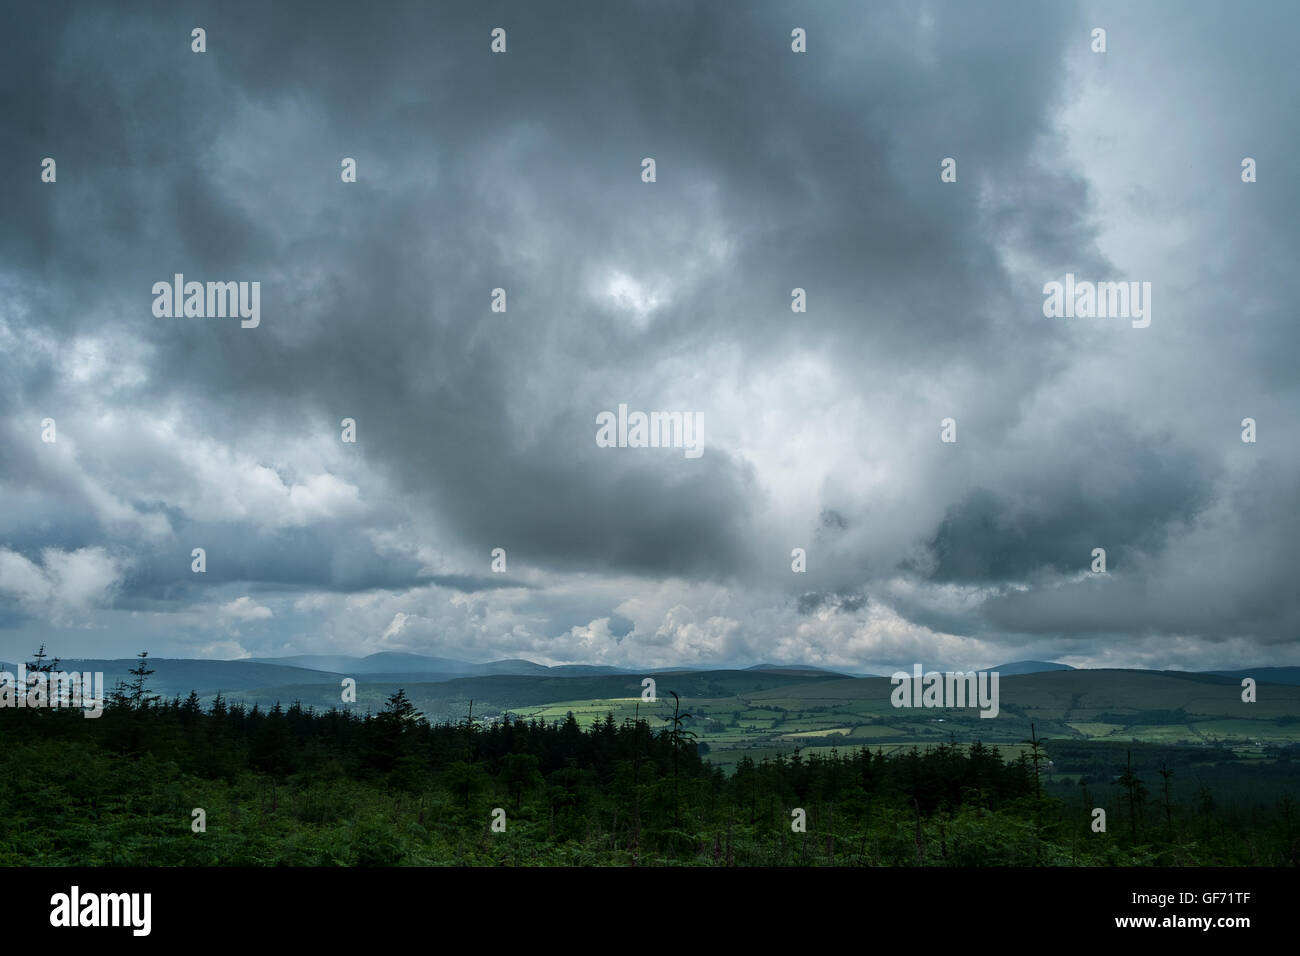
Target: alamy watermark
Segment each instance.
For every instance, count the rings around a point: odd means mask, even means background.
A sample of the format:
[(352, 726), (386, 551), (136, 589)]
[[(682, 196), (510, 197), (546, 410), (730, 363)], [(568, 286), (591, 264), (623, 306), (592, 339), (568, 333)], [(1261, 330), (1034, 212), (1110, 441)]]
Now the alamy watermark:
[(151, 929), (151, 893), (83, 893), (78, 885), (73, 885), (68, 893), (56, 893), (51, 898), (50, 926), (58, 928), (97, 927), (129, 927), (135, 937), (149, 936)]
[(703, 454), (702, 433), (702, 412), (628, 412), (627, 404), (619, 404), (617, 415), (610, 411), (602, 411), (595, 416), (598, 428), (595, 438), (598, 447), (641, 448), (648, 447), (683, 448), (685, 458), (698, 458)]
[(940, 673), (936, 671), (924, 672), (921, 663), (915, 663), (912, 675), (899, 671), (891, 675), (891, 684), (896, 685), (889, 698), (894, 708), (912, 707), (945, 708), (980, 707), (980, 718), (993, 718), (999, 714), (999, 672), (980, 671)]
[(1151, 322), (1151, 282), (1126, 281), (1108, 282), (1076, 281), (1074, 273), (1066, 273), (1065, 282), (1050, 281), (1043, 286), (1044, 301), (1043, 310), (1044, 317), (1089, 318), (1131, 318), (1133, 328), (1147, 328)]
[(154, 283), (151, 293), (156, 297), (152, 306), (154, 316), (162, 318), (185, 317), (216, 318), (241, 317), (241, 328), (256, 328), (260, 323), (260, 281), (201, 282), (184, 280), (183, 274), (174, 274), (173, 282), (161, 281)]
[(104, 676), (102, 672), (27, 672), (26, 664), (19, 664), (17, 674), (0, 670), (0, 708), (59, 708), (63, 707), (82, 708), (86, 718), (97, 718), (102, 715), (104, 702)]

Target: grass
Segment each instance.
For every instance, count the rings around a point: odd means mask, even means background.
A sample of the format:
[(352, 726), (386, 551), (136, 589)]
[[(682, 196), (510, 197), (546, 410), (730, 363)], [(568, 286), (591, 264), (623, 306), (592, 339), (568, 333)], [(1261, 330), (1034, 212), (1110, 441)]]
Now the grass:
[[(804, 754), (853, 749), (862, 746), (887, 749), (931, 745), (952, 739), (962, 744), (978, 739), (1015, 759), (1033, 721), (1039, 737), (1194, 745), (1223, 744), (1246, 756), (1259, 757), (1264, 746), (1300, 742), (1300, 722), (1277, 719), (1300, 713), (1300, 686), (1268, 685), (1258, 704), (1241, 703), (1239, 685), (1235, 679), (1114, 671), (1080, 691), (1076, 671), (1007, 678), (1001, 682), (999, 719), (983, 719), (977, 709), (894, 709), (889, 702), (890, 682), (886, 679), (831, 679), (749, 691), (728, 697), (683, 698), (683, 709), (693, 715), (687, 725), (709, 749), (708, 760), (729, 769), (746, 754), (756, 760), (799, 749)], [(562, 720), (570, 710), (584, 727), (612, 712), (617, 723), (638, 714), (658, 727), (671, 708), (662, 697), (656, 703), (621, 697), (562, 701), (515, 709), (520, 716), (548, 721)], [(1166, 714), (1179, 716), (1179, 720), (1159, 720)]]

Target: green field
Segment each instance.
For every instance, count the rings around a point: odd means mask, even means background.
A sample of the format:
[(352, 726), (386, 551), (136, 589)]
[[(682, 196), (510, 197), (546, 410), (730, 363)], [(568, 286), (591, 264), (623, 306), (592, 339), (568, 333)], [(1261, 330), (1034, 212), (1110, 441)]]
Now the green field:
[[(1262, 685), (1257, 703), (1242, 703), (1237, 680), (1200, 675), (1122, 671), (1061, 671), (1003, 678), (1000, 687), (1000, 714), (994, 719), (981, 718), (975, 709), (894, 709), (888, 697), (893, 685), (883, 678), (832, 678), (743, 691), (729, 696), (682, 698), (682, 710), (692, 716), (685, 724), (707, 748), (706, 759), (729, 769), (746, 754), (756, 760), (779, 753), (826, 753), (865, 746), (885, 751), (952, 740), (996, 745), (1013, 759), (1033, 730), (1040, 738), (1196, 746), (1223, 745), (1243, 756), (1264, 756), (1269, 749), (1300, 742), (1300, 686)], [(644, 702), (638, 697), (571, 699), (511, 709), (516, 714), (549, 722), (563, 719), (571, 711), (584, 727), (612, 713), (617, 723), (637, 715), (650, 718), (653, 727), (671, 712), (670, 681), (662, 681), (658, 702)]]

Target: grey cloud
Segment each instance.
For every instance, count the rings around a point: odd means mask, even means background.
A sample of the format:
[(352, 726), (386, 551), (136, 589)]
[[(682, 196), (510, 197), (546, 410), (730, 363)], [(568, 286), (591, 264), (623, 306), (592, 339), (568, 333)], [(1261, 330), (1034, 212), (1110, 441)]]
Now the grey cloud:
[[(632, 632), (605, 587), (575, 595), (567, 575), (622, 582), (626, 599), (673, 581), (718, 583), (760, 622), (774, 606), (865, 617), (869, 593), (917, 625), (969, 636), (1108, 642), (1126, 628), (1279, 641), (1298, 614), (1284, 574), (1293, 547), (1275, 519), (1295, 504), (1293, 447), (1244, 480), (1229, 443), (1239, 417), (1257, 409), (1267, 441), (1285, 445), (1294, 414), (1295, 185), (1283, 171), (1295, 125), (1279, 121), (1297, 15), (1279, 6), (1228, 20), (1204, 8), (942, 3), (922, 9), (910, 3), (724, 6), (682, 1), (562, 9), (533, 3), (265, 4), (9, 7), (0, 16), (0, 78), (8, 95), (0, 135), (15, 172), (0, 181), (0, 334), (9, 329), (0, 396), (10, 442), (0, 442), (0, 544), (20, 551), (112, 545), (135, 559), (118, 607), (181, 610), (205, 598), (187, 573), (190, 541), (210, 541), (210, 584), (288, 593), (441, 588), (467, 594), (518, 586), (550, 635), (608, 616), (615, 635)], [(1117, 339), (1042, 319), (1040, 285), (1058, 272), (1109, 273), (1121, 207), (1103, 207), (1096, 155), (1069, 154), (1061, 117), (1093, 77), (1144, 84), (1131, 103), (1160, 102), (1166, 130), (1113, 120), (1134, 156), (1190, 129), (1223, 142), (1224, 188), (1171, 167), (1169, 189), (1130, 190), (1131, 202), (1186, 229), (1199, 275), (1169, 274), (1146, 338)], [(813, 356), (846, 401), (886, 388), (897, 400), (874, 420), (808, 424), (846, 449), (878, 430), (935, 432), (934, 396), (955, 406), (962, 438), (948, 458), (927, 458), (906, 442), (879, 468), (927, 509), (856, 499), (852, 477), (804, 459), (798, 486), (821, 489), (793, 543), (768, 464), (718, 437), (758, 429), (754, 422), (808, 384), (782, 376), (788, 356)], [(101, 412), (126, 422), (174, 416), (181, 430), (290, 472), (304, 437), (336, 440), (339, 419), (356, 418), (359, 442), (335, 461), (302, 463), (360, 488), (357, 512), (274, 529), (187, 512), (185, 464), (123, 429), (117, 454), (91, 438)], [(706, 414), (705, 455), (596, 448), (594, 415), (625, 401), (635, 408), (688, 407)], [(150, 285), (178, 271), (190, 278), (261, 280), (263, 326), (152, 317)], [(1238, 110), (1199, 113), (1178, 72), (1194, 54), (1233, 91), (1260, 90)], [(79, 441), (79, 471), (55, 471), (33, 435), (47, 413)], [(111, 342), (110, 368), (142, 367), (140, 380), (77, 371), (75, 342)], [(1238, 555), (1212, 578), (1181, 572), (1175, 543)], [(617, 270), (660, 295), (639, 313), (600, 290)], [(1111, 25), (1113, 53), (1078, 64), (1072, 56), (1099, 15)], [(1100, 603), (1090, 582), (1068, 582), (1101, 545), (1115, 574)], [(1246, 150), (1262, 158), (1259, 188), (1231, 182)], [(87, 500), (83, 478), (101, 483), (135, 520)], [(746, 624), (745, 646), (764, 647), (784, 637), (770, 624)], [(811, 544), (809, 575), (789, 574), (789, 548)], [(509, 551), (510, 577), (485, 574), (490, 547)], [(789, 53), (790, 26), (807, 28), (810, 53)], [(942, 157), (958, 159), (959, 185), (938, 184)], [(368, 531), (402, 536), (408, 551), (377, 548)], [(493, 57), (488, 32), (506, 26), (511, 52)], [(359, 183), (339, 183), (341, 157), (358, 159)], [(413, 553), (429, 545), (448, 563), (432, 572)], [(37, 180), (45, 155), (59, 159), (57, 185)], [(721, 411), (734, 394), (759, 395), (757, 408)], [(208, 54), (188, 50), (193, 25), (208, 29)], [(641, 157), (658, 159), (658, 183), (639, 182)], [(489, 312), (489, 291), (507, 288), (509, 312)], [(808, 313), (789, 311), (794, 286), (808, 290)], [(982, 598), (950, 602), (947, 587), (980, 589)], [(150, 537), (149, 518), (166, 519), (170, 536)], [(1177, 37), (1160, 27), (1177, 10)]]

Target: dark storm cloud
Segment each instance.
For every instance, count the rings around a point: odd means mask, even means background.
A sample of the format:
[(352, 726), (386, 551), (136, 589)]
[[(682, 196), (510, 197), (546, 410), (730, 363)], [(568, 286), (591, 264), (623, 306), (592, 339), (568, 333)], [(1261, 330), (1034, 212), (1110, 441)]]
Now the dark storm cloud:
[(1155, 447), (1126, 431), (1123, 423), (1101, 420), (1074, 421), (1070, 434), (1074, 441), (1058, 447), (1056, 460), (1041, 463), (1038, 472), (1007, 489), (976, 488), (949, 510), (928, 549), (936, 562), (931, 577), (938, 582), (985, 583), (1016, 581), (1045, 570), (1071, 574), (1091, 566), (1093, 548), (1105, 548), (1108, 569), (1123, 569), (1131, 553), (1161, 550), (1170, 531), (1193, 518), (1211, 502), (1214, 476), (1213, 466), (1182, 447)]
[(1261, 464), (1223, 506), (1220, 519), (1203, 518), (1204, 527), (1189, 527), (1155, 556), (1140, 555), (1135, 566), (1117, 565), (1107, 577), (1049, 581), (1044, 587), (1002, 594), (985, 603), (983, 610), (992, 626), (1017, 633), (1088, 635), (1134, 633), (1142, 636), (1198, 632), (1219, 639), (1249, 634), (1264, 644), (1293, 645), (1300, 628), (1300, 611), (1294, 599), (1294, 568), (1300, 559), (1300, 544), (1295, 535), (1278, 527), (1278, 517), (1300, 511), (1300, 483), (1293, 468), (1269, 460)]
[(859, 611), (869, 603), (869, 596), (862, 594), (806, 592), (798, 596), (796, 606), (799, 614), (806, 616), (824, 608), (830, 608), (840, 612), (851, 613)]
[[(602, 404), (570, 407), (565, 362), (536, 367), (534, 357), (557, 338), (577, 361), (604, 367), (612, 385), (694, 341), (739, 333), (773, 345), (800, 334), (782, 314), (791, 283), (750, 279), (781, 273), (818, 290), (819, 333), (905, 353), (934, 339), (967, 349), (990, 317), (976, 314), (955, 327), (946, 316), (986, 295), (984, 273), (995, 264), (943, 200), (914, 186), (915, 170), (894, 168), (901, 136), (922, 140), (936, 131), (859, 121), (877, 112), (911, 115), (930, 96), (967, 96), (975, 63), (957, 60), (949, 76), (932, 76), (894, 41), (916, 29), (899, 10), (886, 9), (874, 30), (845, 38), (837, 28), (850, 9), (816, 11), (807, 26), (832, 56), (806, 68), (788, 55), (788, 29), (773, 7), (743, 18), (696, 4), (643, 4), (575, 22), (532, 6), (490, 11), (469, 4), (373, 16), (346, 9), (325, 17), (317, 7), (220, 7), (182, 19), (94, 11), (47, 39), (71, 70), (36, 64), (29, 81), (48, 80), (52, 93), (32, 100), (27, 150), (60, 156), (62, 191), (80, 200), (78, 210), (32, 207), (35, 186), (21, 187), (29, 216), (59, 236), (42, 263), (56, 279), (32, 292), (53, 325), (101, 320), (67, 303), (110, 300), (162, 350), (145, 394), (184, 398), (213, 432), (299, 426), (305, 408), (361, 422), (364, 453), (392, 469), (409, 495), (427, 495), (475, 548), (511, 541), (532, 561), (655, 572), (726, 575), (747, 566), (748, 469), (716, 450), (697, 463), (613, 464), (592, 445), (593, 413), (625, 400), (640, 408), (655, 400), (607, 386)], [(698, 225), (690, 191), (699, 183), (717, 191), (723, 229), (743, 239), (737, 267), (686, 290), (683, 305), (641, 330), (612, 327), (574, 288), (575, 251), (609, 246), (642, 263), (662, 257), (664, 229)], [(1050, 87), (1015, 80), (1040, 71), (1045, 54), (1036, 45), (1006, 42), (1005, 77), (949, 119), (967, 127), (950, 133), (977, 163), (1020, 150), (1015, 116), (1034, 117), (1054, 95)], [(195, 278), (263, 277), (266, 335), (234, 335), (227, 326), (153, 320), (142, 290), (177, 270)], [(510, 418), (511, 385), (524, 380), (551, 396), (539, 413), (542, 439), (525, 442)], [(249, 129), (239, 105), (304, 111), (307, 142), (268, 126)], [(531, 262), (513, 260), (501, 237), (542, 227), (560, 238)], [(488, 289), (507, 287), (513, 307), (501, 330), (483, 331)], [(965, 35), (978, 21), (959, 11), (936, 38), (976, 56)], [(658, 154), (664, 183), (651, 200), (636, 176), (641, 155)], [(342, 154), (358, 156), (362, 180), (352, 195), (341, 192), (334, 170)], [(503, 16), (515, 38), (506, 58), (487, 53), (486, 32)], [(864, 322), (861, 309), (884, 295), (886, 309), (920, 300), (894, 320)], [(210, 54), (195, 57), (184, 42), (191, 19), (207, 28)], [(115, 29), (119, 43), (100, 50), (92, 41), (94, 26)], [(1057, 27), (1039, 15), (1016, 28), (1038, 36)], [(827, 61), (855, 76), (828, 89)], [(483, 154), (495, 156), (497, 181), (483, 179)], [(511, 204), (521, 194), (536, 202), (531, 216)], [(1001, 120), (978, 129), (995, 101)], [(220, 176), (223, 162), (240, 162), (239, 175)], [(244, 167), (241, 153), (268, 161)]]

